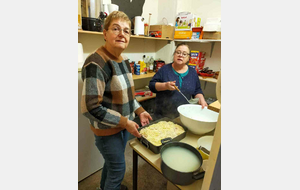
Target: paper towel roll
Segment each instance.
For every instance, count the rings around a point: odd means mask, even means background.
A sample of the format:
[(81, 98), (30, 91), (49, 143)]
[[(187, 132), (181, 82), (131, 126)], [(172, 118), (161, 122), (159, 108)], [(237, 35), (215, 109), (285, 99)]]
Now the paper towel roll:
[(144, 18), (140, 16), (136, 16), (135, 19), (134, 30), (134, 34), (137, 35), (144, 35)]
[(81, 43), (78, 43), (78, 68), (82, 68), (84, 62), (83, 53), (83, 47)]
[(108, 4), (103, 4), (103, 12), (105, 12), (107, 13), (108, 16), (109, 14), (110, 13), (108, 8)]
[(109, 4), (107, 5), (108, 7), (109, 14), (110, 13), (114, 11), (118, 11), (119, 10), (119, 6), (115, 4)]

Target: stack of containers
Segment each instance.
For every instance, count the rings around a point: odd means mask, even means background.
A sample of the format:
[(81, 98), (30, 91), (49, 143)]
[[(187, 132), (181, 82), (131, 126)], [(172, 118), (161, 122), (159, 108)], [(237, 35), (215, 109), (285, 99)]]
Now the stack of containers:
[(175, 24), (175, 30), (174, 39), (191, 39), (193, 33), (192, 28), (196, 27), (200, 27), (201, 19), (201, 18), (196, 15), (195, 15), (190, 12), (179, 12), (176, 17)]

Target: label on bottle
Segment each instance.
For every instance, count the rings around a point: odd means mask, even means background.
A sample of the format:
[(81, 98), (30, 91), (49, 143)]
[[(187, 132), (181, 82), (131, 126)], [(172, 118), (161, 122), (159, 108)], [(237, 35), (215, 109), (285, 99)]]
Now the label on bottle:
[(149, 66), (150, 69), (150, 72), (153, 72), (153, 64), (150, 64), (150, 68)]

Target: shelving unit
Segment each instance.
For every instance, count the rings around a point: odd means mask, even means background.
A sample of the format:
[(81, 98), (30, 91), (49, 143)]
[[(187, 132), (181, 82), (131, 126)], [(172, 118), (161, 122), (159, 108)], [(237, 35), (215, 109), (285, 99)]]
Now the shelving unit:
[(221, 42), (221, 40), (211, 39), (196, 39), (186, 40), (174, 39), (175, 42), (189, 42), (204, 43), (219, 42)]
[(212, 54), (214, 48), (215, 42), (221, 42), (221, 40), (213, 39), (196, 39), (186, 40), (174, 39), (175, 43), (177, 42), (181, 42), (196, 43), (211, 43), (211, 49), (210, 56), (211, 58)]
[(146, 97), (137, 96), (136, 99), (138, 102), (142, 102), (156, 97), (156, 95), (154, 92), (152, 96), (144, 96)]
[(143, 79), (147, 78), (151, 78), (157, 73), (153, 72), (151, 73), (150, 73), (139, 75), (134, 75), (136, 74), (132, 75), (133, 76), (133, 80)]
[(217, 79), (210, 77), (205, 77), (199, 76), (199, 80), (207, 82), (216, 83), (217, 83)]
[[(169, 44), (171, 42), (169, 41), (174, 41), (176, 43), (184, 42), (191, 43), (211, 43), (211, 49), (210, 56), (211, 58), (212, 54), (215, 43), (221, 43), (221, 40), (211, 39), (193, 39), (189, 40), (185, 39), (176, 39), (160, 38), (148, 37), (144, 36), (140, 36), (132, 35), (131, 38), (139, 39), (154, 40), (159, 40), (168, 41)], [(133, 75), (133, 80), (139, 80), (144, 79), (151, 78), (155, 75), (154, 71), (153, 73), (149, 73), (141, 75)], [(199, 76), (199, 80), (204, 81), (204, 89), (205, 89), (207, 82), (214, 83), (216, 84), (217, 83), (217, 79), (209, 77), (205, 77)], [(81, 34), (86, 35), (84, 34), (93, 35), (103, 35), (103, 32), (89, 31), (82, 30), (78, 30), (78, 34)], [(78, 72), (81, 72), (81, 70), (79, 67)]]
[[(151, 37), (141, 36), (135, 35), (131, 35), (130, 38), (136, 38), (145, 39), (156, 40), (160, 40), (171, 41), (174, 39), (164, 38), (159, 38)], [(86, 31), (84, 31), (86, 30), (78, 30), (78, 33), (81, 34), (92, 34), (99, 35), (103, 35), (103, 32)]]

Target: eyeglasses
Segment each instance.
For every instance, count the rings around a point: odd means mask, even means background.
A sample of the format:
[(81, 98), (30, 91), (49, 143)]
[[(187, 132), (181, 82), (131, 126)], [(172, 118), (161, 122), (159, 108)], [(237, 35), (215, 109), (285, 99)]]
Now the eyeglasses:
[(186, 57), (191, 54), (187, 54), (189, 53), (179, 51), (175, 51), (176, 55), (178, 55), (178, 56), (182, 54), (183, 57)]
[(113, 28), (109, 29), (110, 30), (115, 34), (118, 35), (122, 32), (120, 31), (123, 31), (124, 36), (128, 37), (129, 35), (130, 37), (131, 33), (129, 29), (128, 28), (122, 29), (119, 27), (114, 26)]

